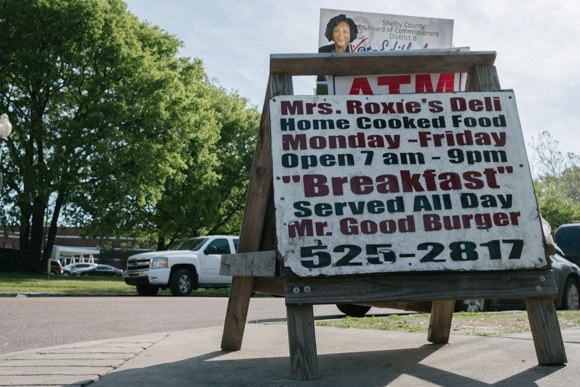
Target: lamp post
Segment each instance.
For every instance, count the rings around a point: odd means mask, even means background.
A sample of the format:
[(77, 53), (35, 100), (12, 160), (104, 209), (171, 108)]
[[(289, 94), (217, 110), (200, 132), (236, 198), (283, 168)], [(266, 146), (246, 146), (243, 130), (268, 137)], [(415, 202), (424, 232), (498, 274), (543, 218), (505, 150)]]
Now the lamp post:
[[(10, 135), (12, 130), (12, 126), (10, 122), (9, 123), (8, 115), (3, 113), (0, 117), (0, 140), (4, 142), (8, 141), (8, 136)], [(2, 184), (2, 174), (0, 171), (0, 190), (1, 192)], [(1, 142), (0, 145), (0, 159), (1, 161), (2, 146)]]

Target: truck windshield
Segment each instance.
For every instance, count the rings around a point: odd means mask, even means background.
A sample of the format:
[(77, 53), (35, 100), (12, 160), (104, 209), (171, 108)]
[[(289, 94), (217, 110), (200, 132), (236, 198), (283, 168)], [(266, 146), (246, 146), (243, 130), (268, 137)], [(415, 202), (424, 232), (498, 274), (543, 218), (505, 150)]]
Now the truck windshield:
[(173, 250), (186, 250), (195, 251), (199, 250), (204, 243), (208, 238), (192, 238), (187, 240), (186, 240), (177, 245)]

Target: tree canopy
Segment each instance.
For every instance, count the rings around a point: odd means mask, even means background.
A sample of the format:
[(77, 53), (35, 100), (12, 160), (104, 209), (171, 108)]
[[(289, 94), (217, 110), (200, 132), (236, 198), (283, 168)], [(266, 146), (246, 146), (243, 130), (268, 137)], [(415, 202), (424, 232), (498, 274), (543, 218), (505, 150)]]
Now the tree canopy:
[(560, 225), (580, 220), (580, 160), (577, 155), (570, 153), (563, 155), (558, 149), (558, 142), (547, 132), (543, 132), (532, 145), (535, 152), (537, 166), (539, 170), (539, 177), (534, 180), (534, 184), (540, 213), (550, 224), (553, 230), (557, 229)]
[[(178, 50), (182, 43), (175, 37), (136, 18), (121, 0), (0, 0), (0, 112), (8, 112), (14, 129), (2, 161), (5, 179), (2, 200), (4, 207), (3, 224), (20, 228), (21, 270), (38, 271), (43, 248), (45, 263), (50, 255), (58, 223), (84, 227), (86, 234), (94, 236), (133, 234), (165, 242), (210, 231), (235, 232), (246, 181), (258, 119), (256, 111), (247, 107), (247, 101), (234, 93), (228, 93), (208, 80), (200, 59), (179, 58)], [(48, 234), (43, 229), (50, 223)]]

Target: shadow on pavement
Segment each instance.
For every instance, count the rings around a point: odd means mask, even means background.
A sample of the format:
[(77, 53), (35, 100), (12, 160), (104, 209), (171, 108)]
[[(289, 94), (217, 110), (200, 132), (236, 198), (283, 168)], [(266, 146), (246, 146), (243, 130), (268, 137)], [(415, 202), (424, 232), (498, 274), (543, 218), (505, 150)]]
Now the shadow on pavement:
[[(421, 363), (427, 358), (446, 346), (426, 344), (416, 348), (360, 352), (350, 352), (318, 355), (320, 379), (313, 381), (295, 381), (289, 379), (290, 369), (289, 357), (240, 358), (231, 359), (233, 353), (217, 351), (180, 361), (141, 368), (118, 371), (106, 376), (95, 385), (118, 386), (183, 386), (187, 385), (204, 386), (288, 386), (292, 385), (313, 386), (341, 386), (362, 385), (366, 387), (382, 387), (387, 385), (412, 386), (430, 385), (449, 386), (534, 386), (540, 380), (565, 367), (561, 366), (542, 367), (534, 365), (523, 371), (500, 380), (485, 382), (481, 381), (481, 371), (479, 380), (472, 377), (470, 369), (462, 369), (460, 373), (448, 370), (450, 367), (434, 367)], [(494, 368), (486, 371), (494, 374)], [(473, 353), (476, 361), (479, 354)], [(485, 367), (491, 365), (486, 362)]]

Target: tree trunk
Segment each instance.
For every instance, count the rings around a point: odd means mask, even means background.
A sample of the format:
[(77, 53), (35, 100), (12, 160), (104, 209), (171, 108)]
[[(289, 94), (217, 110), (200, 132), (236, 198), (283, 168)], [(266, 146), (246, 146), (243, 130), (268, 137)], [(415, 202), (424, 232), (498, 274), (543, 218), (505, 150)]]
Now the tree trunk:
[(29, 254), (29, 238), (30, 232), (29, 215), (24, 211), (25, 207), (21, 205), (20, 230), (20, 272), (36, 272), (35, 268), (31, 267), (28, 260)]
[(30, 253), (32, 258), (41, 272), (45, 270), (48, 266), (40, 266), (42, 261), (42, 250), (44, 238), (44, 219), (46, 208), (46, 203), (40, 203), (40, 199), (36, 198), (34, 204), (34, 211), (32, 215), (32, 220), (30, 238)]
[(158, 238), (157, 247), (157, 251), (162, 251), (166, 250), (167, 247), (165, 243), (165, 238), (160, 236)]
[(64, 189), (61, 188), (58, 193), (48, 233), (45, 246), (43, 255), (42, 262), (43, 267), (47, 267), (49, 260), (51, 256), (58, 227), (57, 223), (58, 219), (64, 200)]
[(41, 267), (42, 249), (42, 244), (44, 237), (44, 229), (43, 225), (44, 219), (44, 212), (46, 208), (46, 204), (40, 203), (40, 199), (36, 199), (33, 206), (27, 203), (23, 203), (21, 207), (20, 238), (20, 252), (21, 258), (20, 271), (30, 273), (37, 273), (45, 271), (47, 267)]

